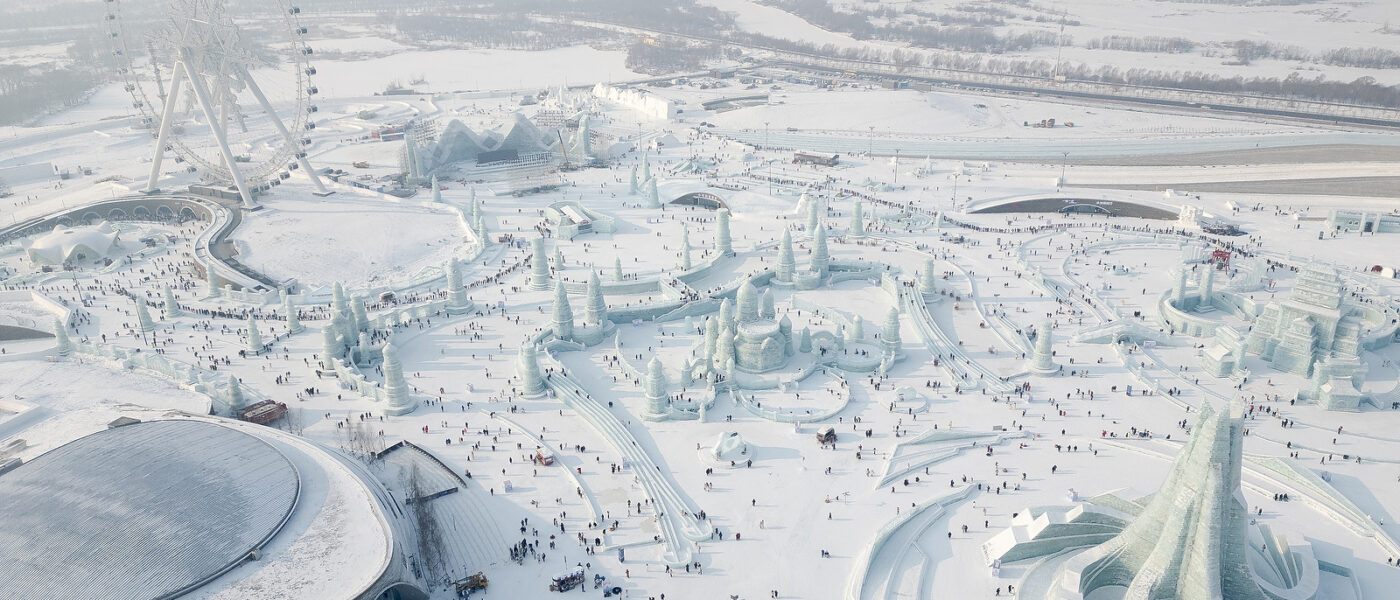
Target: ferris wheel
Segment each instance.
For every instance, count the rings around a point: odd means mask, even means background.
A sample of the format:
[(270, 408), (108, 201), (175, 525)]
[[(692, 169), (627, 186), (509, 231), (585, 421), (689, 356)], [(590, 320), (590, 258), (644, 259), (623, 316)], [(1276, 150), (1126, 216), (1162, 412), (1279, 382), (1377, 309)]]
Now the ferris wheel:
[[(188, 163), (206, 182), (235, 185), (245, 208), (256, 207), (255, 194), (280, 183), (299, 167), (311, 180), (320, 195), (328, 192), (305, 158), (315, 124), (309, 117), (318, 110), (311, 100), (318, 91), (310, 79), (317, 71), (309, 62), (313, 52), (303, 39), (308, 30), (300, 24), (300, 9), (283, 0), (242, 1), (238, 14), (232, 14), (226, 0), (160, 0), (164, 10), (155, 21), (123, 16), (122, 0), (108, 0), (105, 19), (120, 73), (145, 126), (149, 127), (157, 141), (146, 191), (156, 191), (164, 157), (170, 151), (178, 162)], [(131, 13), (146, 7), (133, 3)]]

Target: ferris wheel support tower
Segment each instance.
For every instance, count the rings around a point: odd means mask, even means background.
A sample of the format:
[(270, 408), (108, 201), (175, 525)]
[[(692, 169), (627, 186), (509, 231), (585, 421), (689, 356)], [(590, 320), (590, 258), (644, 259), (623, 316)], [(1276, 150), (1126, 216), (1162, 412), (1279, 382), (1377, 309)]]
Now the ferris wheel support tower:
[[(257, 0), (252, 4), (238, 4), (234, 8), (264, 8), (262, 16), (231, 15), (225, 0), (162, 0), (167, 3), (163, 27), (138, 35), (124, 31), (119, 0), (107, 0), (109, 11), (106, 16), (114, 53), (122, 63), (119, 70), (146, 125), (153, 127), (156, 146), (145, 191), (156, 192), (167, 152), (172, 153), (206, 181), (233, 185), (245, 209), (257, 208), (254, 192), (270, 188), (291, 177), (291, 171), (300, 168), (311, 181), (318, 197), (331, 194), (306, 158), (311, 137), (300, 137), (302, 129), (313, 131), (316, 126), (310, 115), (318, 111), (309, 99), (319, 91), (309, 80), (317, 70), (307, 62), (312, 52), (303, 39), (308, 30), (297, 21), (301, 10), (284, 0)], [(281, 40), (289, 51), (274, 63), (254, 48), (267, 43), (266, 37), (247, 38), (237, 25), (239, 19), (281, 24)], [(258, 131), (257, 112), (246, 113), (243, 107), (255, 105), (260, 108), (274, 131)], [(259, 78), (270, 78), (277, 96), (270, 101)], [(169, 65), (169, 81), (162, 81), (161, 69)], [(284, 106), (288, 122), (273, 106)]]

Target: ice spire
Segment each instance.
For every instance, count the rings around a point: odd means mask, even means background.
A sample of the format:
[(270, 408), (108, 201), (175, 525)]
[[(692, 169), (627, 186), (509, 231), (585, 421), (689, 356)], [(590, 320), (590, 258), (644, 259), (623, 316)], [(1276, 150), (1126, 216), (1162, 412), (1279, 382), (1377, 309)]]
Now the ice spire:
[(827, 246), (825, 229), (819, 227), (814, 236), (814, 248), (811, 256), (810, 265), (810, 270), (816, 273), (824, 275), (829, 265), (829, 256)]
[(779, 246), (778, 263), (776, 279), (782, 282), (792, 282), (795, 267), (795, 260), (793, 254), (791, 234), (789, 230), (785, 229), (782, 235)]
[(624, 275), (622, 267), (622, 263), (620, 257), (615, 257), (614, 264), (613, 281), (620, 282), (624, 280)]
[(818, 208), (819, 201), (809, 198), (804, 191), (803, 200), (805, 202), (806, 214), (806, 231), (813, 232), (820, 226), (819, 207)]
[(154, 331), (155, 327), (146, 305), (145, 300), (141, 298), (136, 298), (136, 313), (139, 331), (144, 332)]
[(344, 313), (348, 310), (347, 298), (341, 283), (337, 281), (333, 285), (332, 309), (337, 312)]
[(165, 314), (165, 318), (168, 319), (180, 316), (182, 312), (175, 298), (173, 291), (168, 284), (162, 284), (163, 307)]
[(647, 208), (661, 208), (661, 203), (657, 187), (656, 178), (647, 180), (646, 189)]
[(637, 195), (639, 191), (638, 170), (636, 166), (633, 166), (630, 174), (628, 195)]
[(770, 289), (766, 288), (759, 297), (759, 317), (765, 319), (776, 319), (775, 302)]
[(1207, 263), (1205, 266), (1205, 272), (1202, 276), (1201, 282), (1199, 305), (1203, 307), (1211, 305), (1214, 294), (1213, 291), (1215, 274), (1216, 270), (1213, 264)]
[(567, 297), (567, 293), (563, 283), (559, 282), (555, 287), (555, 297), (554, 297), (552, 326), (555, 337), (561, 340), (570, 340), (573, 336), (573, 314)]
[(590, 325), (603, 326), (608, 317), (606, 304), (597, 272), (591, 269), (589, 275), (586, 286), (585, 322)]

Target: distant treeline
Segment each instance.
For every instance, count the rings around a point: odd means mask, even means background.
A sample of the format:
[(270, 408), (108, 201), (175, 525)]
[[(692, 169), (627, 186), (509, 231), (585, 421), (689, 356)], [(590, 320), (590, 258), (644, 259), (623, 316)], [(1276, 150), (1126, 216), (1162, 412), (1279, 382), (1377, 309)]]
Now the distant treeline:
[(1195, 48), (1196, 44), (1190, 40), (1178, 37), (1162, 37), (1156, 36), (1138, 37), (1111, 35), (1091, 40), (1086, 47), (1092, 49), (1100, 49), (1155, 53), (1182, 53), (1189, 52)]
[(1051, 60), (1025, 60), (964, 54), (934, 54), (872, 48), (839, 48), (830, 43), (820, 46), (749, 33), (737, 33), (732, 36), (744, 43), (824, 56), (914, 67), (938, 68), (1012, 75), (1043, 77), (1054, 71), (1072, 80), (1205, 91), (1210, 92), (1259, 95), (1329, 102), (1389, 107), (1400, 107), (1400, 86), (1379, 84), (1373, 77), (1363, 77), (1350, 81), (1327, 80), (1323, 74), (1311, 79), (1294, 72), (1285, 78), (1265, 77), (1246, 78), (1238, 76), (1228, 77), (1201, 72), (1167, 71), (1136, 68), (1122, 69), (1112, 66), (1095, 67), (1078, 63), (1061, 63), (1057, 71)]
[[(827, 30), (845, 33), (858, 40), (874, 39), (907, 43), (915, 47), (970, 52), (997, 53), (1028, 50), (1041, 46), (1055, 45), (1060, 39), (1058, 33), (1040, 30), (999, 34), (990, 27), (1002, 22), (994, 17), (990, 21), (973, 16), (961, 17), (946, 15), (933, 19), (949, 23), (986, 23), (967, 25), (962, 24), (943, 27), (928, 25), (911, 26), (891, 19), (885, 25), (876, 25), (870, 20), (871, 16), (893, 17), (903, 13), (920, 14), (916, 12), (903, 11), (895, 12), (890, 8), (878, 9), (874, 12), (845, 12), (836, 10), (825, 0), (758, 0), (762, 3), (776, 7), (796, 15), (811, 23)], [(1071, 43), (1067, 36), (1063, 43)]]
[(70, 67), (33, 67), (14, 65), (0, 65), (0, 125), (20, 124), (57, 109), (80, 103), (100, 81), (90, 70)]

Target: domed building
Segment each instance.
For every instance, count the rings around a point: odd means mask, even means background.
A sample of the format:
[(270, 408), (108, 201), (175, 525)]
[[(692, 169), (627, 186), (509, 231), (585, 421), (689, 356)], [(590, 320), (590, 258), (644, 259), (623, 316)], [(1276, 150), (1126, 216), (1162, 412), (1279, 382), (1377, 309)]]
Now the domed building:
[(104, 221), (95, 225), (69, 228), (57, 226), (49, 233), (35, 239), (26, 249), (27, 256), (34, 264), (52, 266), (79, 263), (88, 263), (118, 256), (122, 252), (117, 230), (109, 223)]

